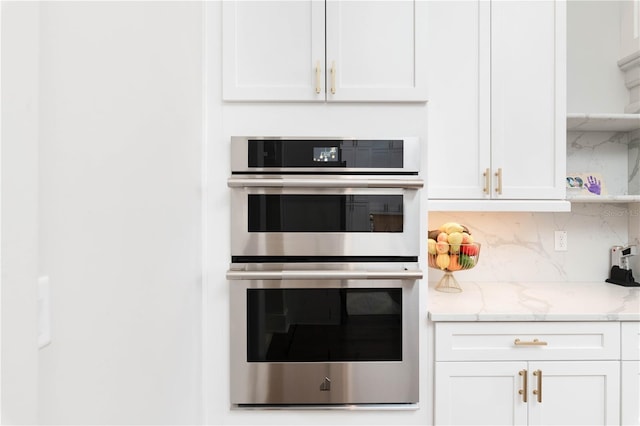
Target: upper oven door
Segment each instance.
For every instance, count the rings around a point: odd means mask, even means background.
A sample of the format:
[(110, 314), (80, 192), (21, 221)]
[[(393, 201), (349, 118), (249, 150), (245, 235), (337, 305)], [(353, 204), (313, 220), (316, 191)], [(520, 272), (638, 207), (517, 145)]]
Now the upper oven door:
[(299, 177), (270, 175), (266, 176), (233, 177), (229, 180), (232, 210), (231, 221), (231, 256), (377, 256), (392, 257), (419, 256), (419, 237), (420, 209), (417, 189), (422, 186), (422, 181), (416, 177), (377, 179), (359, 176), (324, 177), (310, 176)]

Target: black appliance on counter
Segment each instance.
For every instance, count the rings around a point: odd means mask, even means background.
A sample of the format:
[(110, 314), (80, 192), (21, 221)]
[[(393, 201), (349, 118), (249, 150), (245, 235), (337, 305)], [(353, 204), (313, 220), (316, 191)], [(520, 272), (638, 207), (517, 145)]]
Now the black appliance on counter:
[(637, 254), (637, 247), (634, 245), (629, 245), (627, 246), (613, 246), (611, 249), (611, 264), (610, 277), (604, 281), (606, 282), (627, 287), (635, 287), (640, 286), (640, 283), (636, 282), (629, 264), (629, 258)]

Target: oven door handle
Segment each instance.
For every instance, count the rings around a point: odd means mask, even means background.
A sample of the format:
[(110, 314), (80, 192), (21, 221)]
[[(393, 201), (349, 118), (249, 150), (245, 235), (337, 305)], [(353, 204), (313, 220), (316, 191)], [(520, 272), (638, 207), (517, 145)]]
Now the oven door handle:
[(308, 178), (238, 178), (232, 177), (228, 179), (228, 187), (285, 187), (314, 188), (389, 188), (420, 189), (425, 185), (422, 179), (352, 179)]
[(421, 270), (387, 271), (362, 271), (340, 270), (326, 270), (262, 271), (254, 271), (228, 270), (226, 276), (228, 280), (337, 280), (360, 279), (368, 280), (377, 279), (389, 279), (410, 280), (423, 279), (423, 274)]

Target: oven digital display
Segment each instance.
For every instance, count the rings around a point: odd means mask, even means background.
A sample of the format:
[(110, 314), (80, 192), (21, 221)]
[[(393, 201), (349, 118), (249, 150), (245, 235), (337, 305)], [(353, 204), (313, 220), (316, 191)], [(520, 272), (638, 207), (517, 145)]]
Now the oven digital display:
[(338, 147), (313, 147), (313, 160), (316, 162), (338, 162)]

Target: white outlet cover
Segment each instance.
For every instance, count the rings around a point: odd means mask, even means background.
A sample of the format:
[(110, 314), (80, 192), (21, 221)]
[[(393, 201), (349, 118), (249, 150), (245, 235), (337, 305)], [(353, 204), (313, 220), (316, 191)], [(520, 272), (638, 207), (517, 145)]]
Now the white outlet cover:
[(567, 251), (568, 249), (568, 239), (567, 232), (565, 231), (555, 231), (555, 251)]

